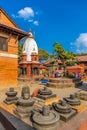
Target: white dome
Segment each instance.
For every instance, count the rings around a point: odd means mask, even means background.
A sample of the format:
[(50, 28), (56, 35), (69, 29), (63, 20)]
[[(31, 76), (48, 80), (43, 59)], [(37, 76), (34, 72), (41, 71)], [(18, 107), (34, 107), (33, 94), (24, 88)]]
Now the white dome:
[(26, 53), (27, 55), (27, 61), (31, 61), (31, 55), (33, 52), (37, 54), (38, 54), (38, 49), (36, 41), (32, 38), (30, 38), (28, 37), (25, 42), (24, 41), (22, 53)]

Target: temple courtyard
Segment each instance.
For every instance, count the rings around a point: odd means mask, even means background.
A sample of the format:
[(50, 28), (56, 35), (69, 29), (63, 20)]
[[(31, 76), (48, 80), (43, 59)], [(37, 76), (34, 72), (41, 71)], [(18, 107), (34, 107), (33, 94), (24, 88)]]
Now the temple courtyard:
[[(78, 114), (77, 114), (66, 122), (59, 120), (58, 129), (59, 130), (70, 130), (68, 129), (75, 130), (87, 130), (87, 124), (86, 126), (87, 122), (87, 101), (83, 100), (81, 100), (82, 105), (78, 110)], [(48, 88), (60, 98), (58, 99), (64, 99), (62, 98), (67, 97), (71, 94), (82, 92), (86, 93), (87, 89), (87, 84), (85, 81), (82, 86), (78, 88), (73, 87), (63, 88)], [(21, 97), (21, 93), (22, 87), (26, 86), (26, 85), (30, 87), (30, 94), (31, 96), (35, 89), (37, 88), (41, 89), (44, 88), (43, 82), (42, 84), (41, 81), (36, 81), (32, 80), (34, 81), (19, 81), (17, 86), (13, 89), (18, 92), (17, 97)], [(14, 115), (16, 115), (13, 112), (13, 110), (17, 107), (14, 104), (10, 105), (8, 105), (2, 102), (6, 99), (6, 95), (5, 93), (10, 89), (8, 88), (0, 88), (0, 107), (4, 108), (7, 111)], [(24, 121), (24, 122), (32, 126), (32, 124), (28, 116), (28, 118), (21, 119)]]

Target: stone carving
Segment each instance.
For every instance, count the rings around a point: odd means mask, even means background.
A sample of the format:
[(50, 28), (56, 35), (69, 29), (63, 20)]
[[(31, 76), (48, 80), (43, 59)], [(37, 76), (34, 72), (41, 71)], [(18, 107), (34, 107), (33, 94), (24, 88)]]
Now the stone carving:
[(37, 97), (38, 97), (45, 100), (51, 98), (56, 97), (56, 94), (53, 94), (52, 91), (47, 88), (47, 86), (44, 86), (44, 88), (39, 90)]
[(30, 98), (30, 90), (28, 86), (25, 86), (22, 88), (21, 97), (17, 102), (17, 106), (18, 105), (15, 111), (13, 112), (16, 114), (20, 117), (23, 118), (21, 117), (26, 117), (30, 115), (31, 113), (32, 108), (33, 109), (34, 100)]
[(55, 111), (56, 110), (60, 116), (60, 119), (64, 121), (67, 121), (77, 113), (77, 111), (72, 109), (69, 104), (65, 103), (67, 102), (63, 100), (61, 100), (57, 103), (53, 103), (53, 105), (52, 105)]
[(57, 130), (58, 128), (58, 122), (59, 118), (60, 118), (58, 114), (56, 114), (53, 110), (52, 112), (48, 106), (44, 106), (42, 110), (42, 112), (35, 112), (32, 117), (33, 125), (33, 127), (37, 130)]
[(19, 98), (16, 97), (17, 93), (18, 92), (14, 91), (14, 88), (9, 88), (9, 90), (10, 91), (6, 92), (7, 98), (3, 101), (7, 104), (11, 104), (15, 103), (16, 104), (17, 103), (17, 99)]
[(81, 103), (80, 99), (77, 98), (76, 94), (72, 94), (68, 97), (64, 98), (65, 101), (69, 104), (73, 106), (80, 105)]

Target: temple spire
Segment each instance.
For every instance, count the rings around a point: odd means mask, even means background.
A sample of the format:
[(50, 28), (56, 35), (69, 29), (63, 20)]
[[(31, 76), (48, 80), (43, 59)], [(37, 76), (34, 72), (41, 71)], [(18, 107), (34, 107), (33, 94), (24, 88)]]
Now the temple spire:
[(30, 29), (29, 32), (29, 38), (33, 38), (34, 40), (34, 37), (32, 33), (32, 29)]

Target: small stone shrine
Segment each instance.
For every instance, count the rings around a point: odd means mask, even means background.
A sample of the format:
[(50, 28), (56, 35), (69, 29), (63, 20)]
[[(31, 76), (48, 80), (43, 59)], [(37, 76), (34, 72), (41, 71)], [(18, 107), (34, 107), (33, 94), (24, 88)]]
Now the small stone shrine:
[(79, 98), (77, 98), (76, 94), (72, 94), (68, 97), (64, 98), (65, 101), (69, 104), (73, 106), (76, 106), (81, 104), (81, 102)]
[(69, 104), (65, 103), (67, 102), (63, 100), (61, 100), (57, 103), (53, 103), (53, 107), (55, 111), (56, 110), (60, 116), (60, 119), (64, 121), (68, 121), (69, 119), (75, 115), (76, 115), (77, 111), (71, 108)]
[(21, 98), (18, 99), (17, 104), (18, 105), (14, 112), (14, 113), (20, 117), (20, 118), (29, 116), (31, 113), (32, 108), (33, 109), (34, 100), (30, 98), (30, 90), (28, 86), (24, 86), (22, 89)]
[(44, 86), (44, 89), (40, 89), (38, 93), (37, 97), (43, 99), (44, 100), (56, 97), (56, 94), (53, 94), (51, 90), (46, 87), (48, 86)]
[(17, 103), (17, 99), (19, 98), (16, 97), (17, 93), (18, 92), (14, 91), (14, 88), (9, 88), (9, 90), (10, 91), (6, 92), (7, 98), (3, 101), (7, 104), (11, 104), (15, 103), (16, 104)]
[(64, 98), (64, 99), (67, 103), (71, 105), (71, 107), (79, 113), (80, 112), (84, 111), (86, 108), (86, 106), (83, 102), (82, 104), (80, 100), (77, 96), (77, 94), (72, 94), (68, 97)]
[(56, 114), (53, 110), (52, 112), (48, 106), (44, 106), (41, 112), (35, 112), (32, 117), (32, 119), (33, 123), (32, 123), (34, 128), (37, 130), (57, 130), (58, 128), (58, 122), (59, 118), (60, 118), (58, 114)]

